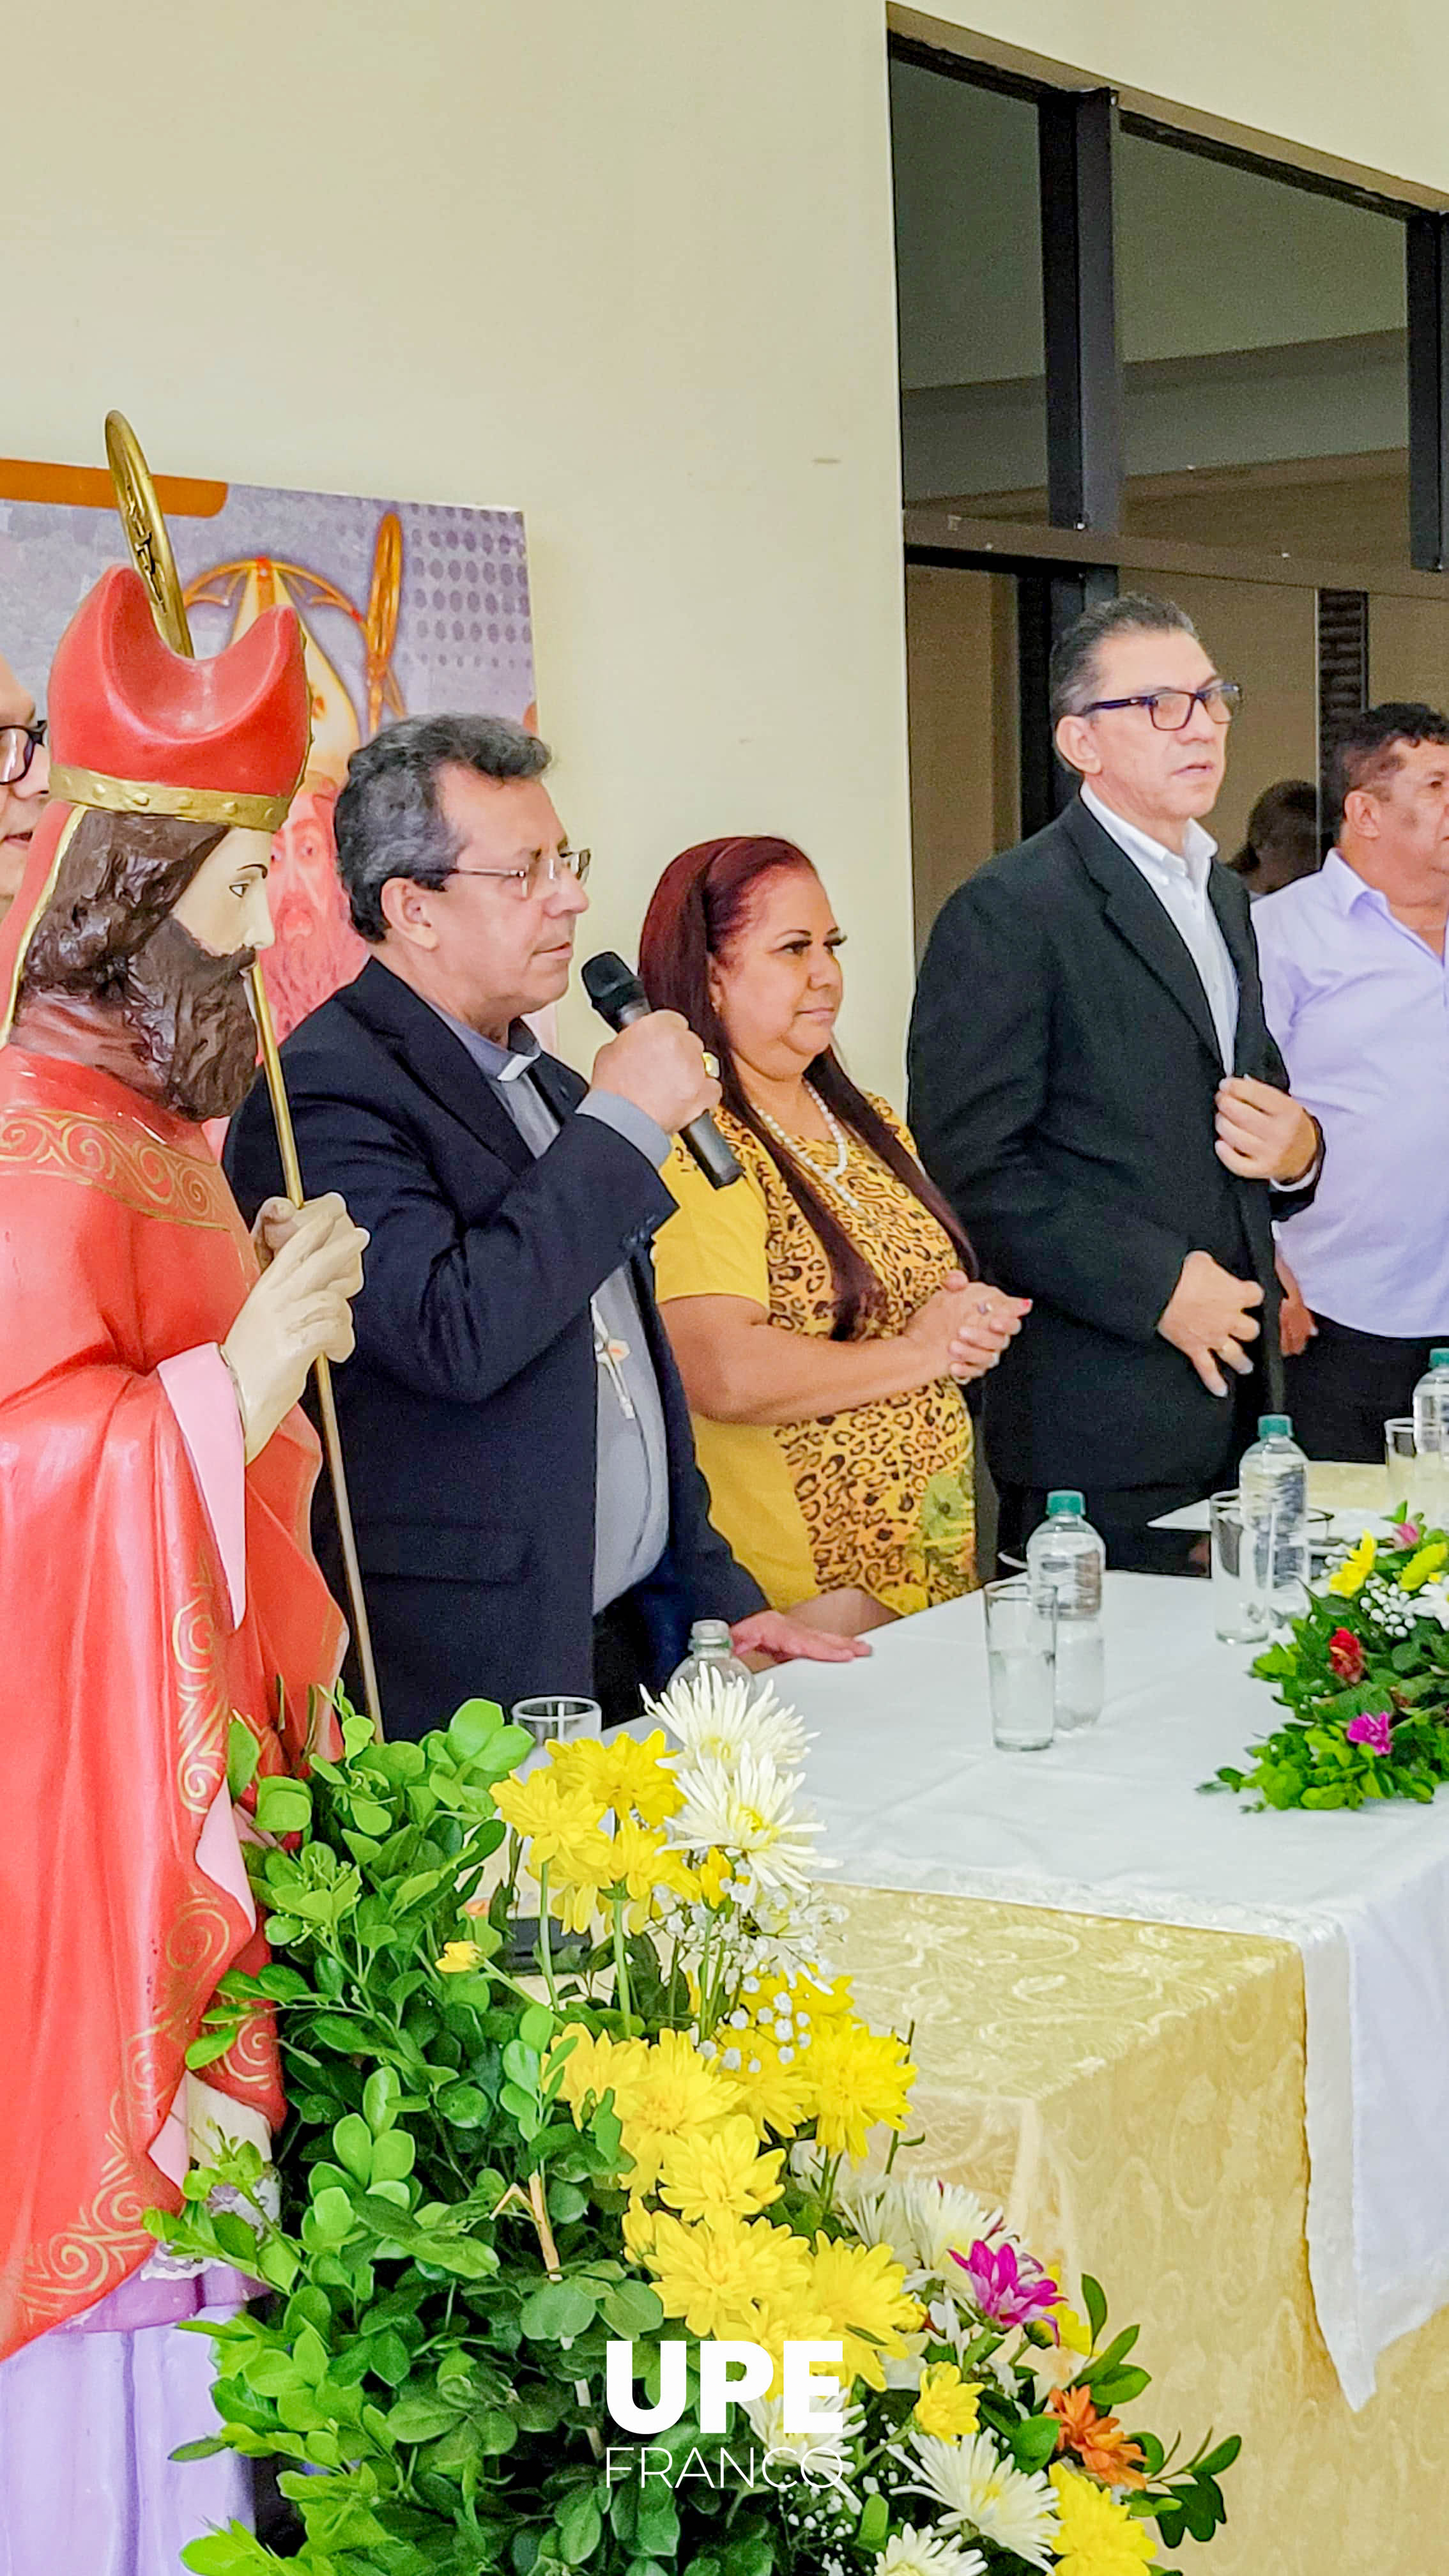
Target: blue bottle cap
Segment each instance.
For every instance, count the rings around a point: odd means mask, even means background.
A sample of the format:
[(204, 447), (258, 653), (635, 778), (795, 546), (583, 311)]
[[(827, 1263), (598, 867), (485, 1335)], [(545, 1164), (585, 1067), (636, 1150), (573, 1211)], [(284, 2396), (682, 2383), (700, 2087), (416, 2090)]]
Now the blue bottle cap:
[(1284, 1414), (1268, 1414), (1259, 1418), (1258, 1431), (1261, 1438), (1272, 1436), (1281, 1436), (1292, 1437), (1292, 1418)]
[(1080, 1491), (1069, 1489), (1060, 1489), (1048, 1492), (1046, 1508), (1047, 1518), (1067, 1515), (1084, 1516), (1084, 1496)]

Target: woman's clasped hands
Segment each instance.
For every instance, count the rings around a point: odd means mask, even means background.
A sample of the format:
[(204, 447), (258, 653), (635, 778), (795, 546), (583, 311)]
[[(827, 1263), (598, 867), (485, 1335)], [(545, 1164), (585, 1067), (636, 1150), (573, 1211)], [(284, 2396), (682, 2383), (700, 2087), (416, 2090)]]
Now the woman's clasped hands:
[(995, 1367), (1031, 1309), (1031, 1299), (1015, 1298), (956, 1269), (912, 1317), (903, 1337), (921, 1342), (937, 1361), (931, 1373), (969, 1383)]

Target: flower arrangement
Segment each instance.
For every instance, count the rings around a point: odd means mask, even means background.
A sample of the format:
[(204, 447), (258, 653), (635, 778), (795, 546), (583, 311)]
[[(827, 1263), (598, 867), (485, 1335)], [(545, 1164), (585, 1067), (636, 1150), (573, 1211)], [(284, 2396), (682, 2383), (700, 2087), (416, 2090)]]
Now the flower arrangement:
[[(221, 2448), (280, 2459), (301, 2542), (288, 2562), (235, 2524), (183, 2552), (193, 2576), (248, 2576), (290, 2562), (307, 2576), (660, 2576), (672, 2564), (697, 2576), (1139, 2576), (1185, 2537), (1212, 2539), (1236, 2437), (1174, 2465), (1158, 2437), (1121, 2421), (1148, 2385), (1132, 2326), (1109, 2338), (1104, 2294), (1084, 2277), (1077, 2300), (971, 2191), (895, 2165), (915, 2074), (905, 2042), (867, 2026), (826, 1955), (832, 1915), (817, 1890), (816, 1823), (800, 1805), (800, 1725), (766, 1690), (705, 1675), (655, 1705), (653, 1734), (559, 1745), (518, 1777), (525, 1739), (480, 1701), (421, 1744), (382, 1744), (343, 1706), (344, 1757), (260, 1792), (253, 1867), (275, 1957), (256, 1977), (228, 1976), (193, 2059), (214, 2057), (258, 1998), (277, 2011), (290, 2106), (277, 2183), (245, 2145), (189, 2176), (184, 2211), (149, 2221), (173, 2255), (240, 2263), (274, 2292), (269, 2305), (213, 2325), (219, 2431), (183, 2457)], [(843, 2355), (822, 2430), (791, 2429), (781, 2388), (786, 2345), (837, 2343)], [(724, 2434), (703, 2428), (699, 2352), (684, 2338), (758, 2346), (759, 2391), (731, 2403)], [(611, 2400), (619, 2344), (659, 2428), (640, 2442)], [(889, 2156), (867, 2162), (872, 2132), (890, 2136)]]
[(1223, 1766), (1209, 1786), (1254, 1791), (1259, 1808), (1358, 1808), (1367, 1800), (1403, 1797), (1427, 1803), (1449, 1776), (1449, 1536), (1408, 1518), (1402, 1507), (1385, 1539), (1366, 1533), (1311, 1593), (1307, 1610), (1253, 1665), (1255, 1675), (1277, 1684), (1276, 1698), (1291, 1712), (1286, 1722), (1252, 1747), (1250, 1768)]

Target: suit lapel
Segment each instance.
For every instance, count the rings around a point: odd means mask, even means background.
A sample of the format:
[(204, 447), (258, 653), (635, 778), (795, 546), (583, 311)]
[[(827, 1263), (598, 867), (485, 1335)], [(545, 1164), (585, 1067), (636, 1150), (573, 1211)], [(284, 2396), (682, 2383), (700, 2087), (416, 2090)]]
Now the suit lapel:
[(532, 1079), (560, 1123), (572, 1115), (589, 1087), (574, 1070), (546, 1053), (540, 1053), (532, 1069)]
[(1222, 1060), (1217, 1031), (1196, 964), (1167, 911), (1132, 860), (1077, 799), (1060, 820), (1102, 896), (1104, 916), (1183, 1011), (1220, 1073)]
[(1246, 911), (1246, 902), (1235, 884), (1229, 882), (1229, 872), (1215, 863), (1209, 872), (1208, 895), (1231, 958), (1238, 982), (1239, 1000), (1235, 1037), (1234, 1072), (1245, 1071), (1244, 1054), (1256, 1059), (1257, 1047), (1250, 998), (1257, 990), (1258, 970), (1255, 943)]
[(389, 969), (374, 958), (342, 998), (347, 1006), (388, 1048), (409, 1076), (510, 1169), (521, 1174), (534, 1159), (529, 1147), (477, 1063), (437, 1012)]

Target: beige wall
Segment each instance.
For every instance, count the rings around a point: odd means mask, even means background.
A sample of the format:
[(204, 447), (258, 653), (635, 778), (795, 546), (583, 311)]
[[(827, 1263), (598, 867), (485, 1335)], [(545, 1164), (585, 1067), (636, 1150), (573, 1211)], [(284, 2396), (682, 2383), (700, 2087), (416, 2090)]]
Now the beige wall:
[[(9, 117), (0, 167), (0, 234), (20, 298), (7, 323), (3, 447), (11, 454), (96, 463), (106, 407), (126, 408), (159, 468), (259, 481), (525, 508), (533, 573), (541, 720), (563, 753), (559, 792), (571, 829), (596, 851), (595, 939), (632, 950), (645, 897), (664, 861), (693, 837), (753, 827), (797, 837), (820, 858), (861, 961), (845, 1032), (862, 1075), (897, 1093), (911, 951), (892, 270), (883, 14), (857, 0), (222, 0), (148, 0), (143, 23), (110, 0), (57, 0), (45, 22), (55, 106)], [(566, 1036), (587, 1045), (597, 1024), (576, 1010)]]
[[(862, 1075), (897, 1092), (911, 941), (888, 138), (882, 0), (331, 0), (150, 0), (141, 20), (107, 0), (55, 0), (45, 19), (46, 64), (0, 153), (0, 237), (22, 291), (6, 335), (4, 446), (14, 454), (94, 462), (107, 405), (129, 410), (159, 467), (442, 501), (520, 502), (529, 518), (542, 718), (564, 753), (559, 785), (570, 825), (598, 854), (597, 940), (631, 948), (648, 886), (674, 849), (705, 832), (756, 827), (798, 836), (825, 866), (858, 962), (845, 1032)], [(968, 0), (990, 39), (1449, 191), (1449, 26), (1435, 0), (1401, 0), (1379, 42), (1355, 0), (1235, 0), (1198, 13), (1127, 0)]]

